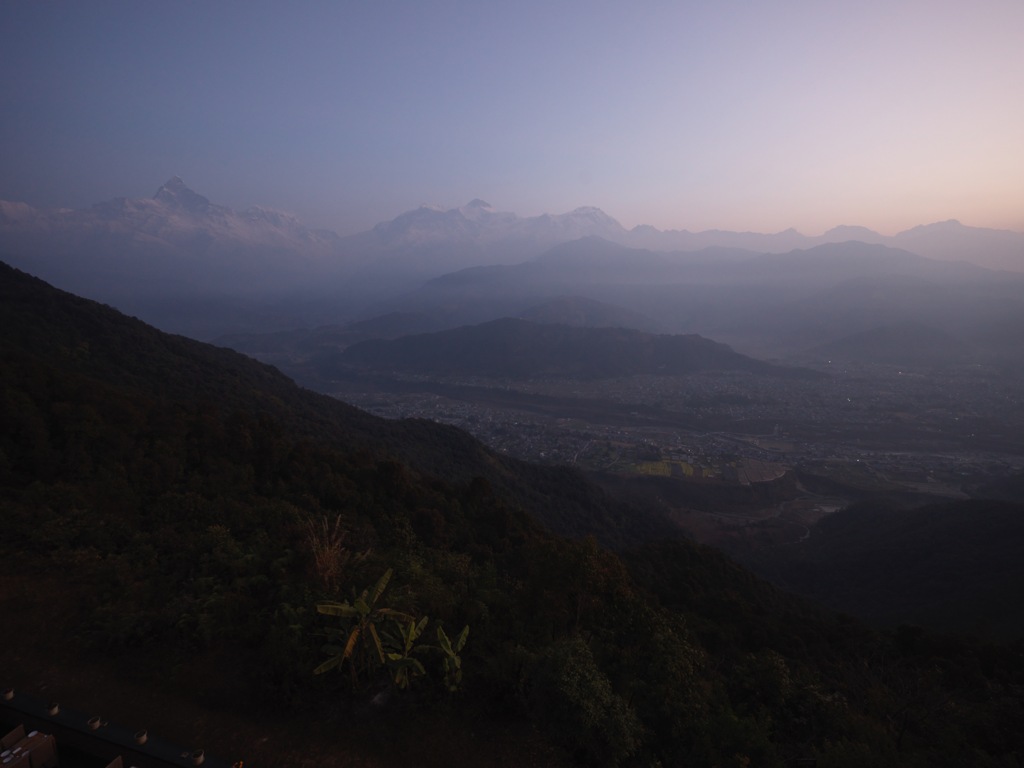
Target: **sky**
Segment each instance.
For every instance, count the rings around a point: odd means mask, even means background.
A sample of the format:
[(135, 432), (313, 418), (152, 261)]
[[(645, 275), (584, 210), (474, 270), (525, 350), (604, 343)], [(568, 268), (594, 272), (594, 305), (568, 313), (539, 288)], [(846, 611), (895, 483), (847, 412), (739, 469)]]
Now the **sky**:
[(721, 0), (714, 2), (603, 2), (599, 0), (262, 2), (258, 0), (192, 0), (139, 2), (3, 0), (0, 17), (0, 198), (45, 207), (83, 207), (116, 197), (149, 197), (174, 174), (214, 201), (239, 210), (256, 204), (291, 212), (307, 224), (349, 235), (425, 203), (454, 208), (478, 197), (523, 217), (596, 205), (628, 227), (646, 223), (664, 229), (822, 232), (838, 224), (867, 226), (885, 234), (953, 217), (968, 225), (1024, 230), (1024, 3), (1018, 0)]

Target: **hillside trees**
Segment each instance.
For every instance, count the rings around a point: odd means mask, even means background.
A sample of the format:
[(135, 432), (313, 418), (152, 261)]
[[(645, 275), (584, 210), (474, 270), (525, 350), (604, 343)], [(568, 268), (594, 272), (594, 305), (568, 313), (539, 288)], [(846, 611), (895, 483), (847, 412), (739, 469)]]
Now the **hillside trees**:
[[(531, 468), (489, 453), (462, 433), (423, 422), (383, 422), (296, 389), (265, 367), (151, 330), (82, 301), (68, 305), (45, 291), (32, 315), (17, 315), (39, 286), (4, 291), (0, 279), (0, 408), (1, 599), (5, 607), (30, 600), (47, 608), (48, 633), (72, 661), (130, 655), (158, 685), (174, 685), (172, 671), (200, 657), (230, 706), (251, 711), (284, 703), (333, 718), (348, 715), (365, 694), (311, 672), (322, 660), (318, 631), (325, 619), (362, 623), (349, 659), (361, 645), (357, 683), (387, 670), (391, 684), (420, 690), (433, 673), (438, 696), (404, 696), (395, 718), (416, 718), (421, 703), (447, 699), (453, 722), (528, 720), (582, 764), (777, 765), (798, 756), (816, 756), (820, 765), (841, 765), (876, 754), (893, 765), (1013, 765), (1024, 751), (1019, 728), (1024, 686), (1021, 649), (875, 633), (848, 619), (824, 616), (760, 581), (719, 554), (677, 539), (634, 547), (637, 530), (664, 532), (645, 517), (633, 519), (575, 473)], [(326, 545), (339, 557), (340, 570), (318, 565), (309, 520), (329, 520)], [(585, 535), (589, 525), (617, 535), (618, 553)], [(416, 650), (436, 636), (439, 624), (453, 653)], [(313, 606), (347, 601), (346, 615), (322, 616)], [(354, 625), (343, 623), (342, 668)], [(575, 538), (556, 536), (538, 521), (545, 518)], [(460, 696), (445, 695), (461, 670)], [(36, 642), (11, 635), (4, 643)]]
[(351, 620), (348, 626), (330, 631), (338, 637), (341, 645), (328, 646), (333, 655), (314, 670), (314, 674), (320, 674), (339, 667), (347, 661), (354, 690), (358, 687), (360, 678), (366, 679), (376, 667), (385, 665), (387, 658), (378, 625), (382, 625), (388, 620), (398, 623), (412, 623), (415, 629), (417, 619), (410, 615), (378, 604), (393, 574), (389, 568), (378, 580), (374, 586), (365, 589), (351, 601), (322, 603), (315, 606), (319, 613)]

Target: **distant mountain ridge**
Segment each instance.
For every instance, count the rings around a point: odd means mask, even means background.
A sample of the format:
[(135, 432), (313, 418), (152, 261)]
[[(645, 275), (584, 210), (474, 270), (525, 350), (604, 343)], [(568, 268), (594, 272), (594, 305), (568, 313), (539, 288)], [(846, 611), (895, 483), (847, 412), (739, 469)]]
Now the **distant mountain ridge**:
[[(476, 198), (460, 208), (419, 207), (362, 233), (341, 237), (332, 232), (308, 228), (291, 214), (258, 207), (239, 212), (217, 204), (173, 176), (147, 199), (116, 198), (82, 210), (38, 210), (22, 203), (0, 201), (0, 258), (63, 289), (111, 304), (167, 330), (207, 339), (227, 334), (344, 324), (389, 312), (427, 281), (462, 291), (481, 275), (464, 270), (507, 269), (521, 295), (495, 303), (462, 293), (455, 303), (477, 300), (478, 307), (449, 326), (493, 319), (560, 296), (578, 295), (650, 316), (660, 328), (720, 336), (713, 284), (747, 282), (756, 294), (744, 298), (744, 312), (767, 304), (754, 285), (758, 281), (785, 289), (784, 274), (797, 272), (803, 282), (813, 274), (833, 274), (841, 266), (840, 251), (847, 251), (853, 274), (872, 261), (887, 273), (916, 259), (943, 259), (950, 274), (964, 275), (988, 267), (1024, 272), (1024, 233), (966, 227), (953, 221), (919, 227), (889, 238), (860, 227), (837, 227), (816, 238), (791, 230), (773, 234), (626, 228), (596, 207), (581, 207), (564, 214), (521, 217)], [(577, 285), (617, 271), (628, 285), (654, 279), (665, 294), (667, 273), (680, 295), (656, 297), (660, 306), (669, 308), (667, 321), (647, 306), (650, 296), (581, 292)], [(527, 277), (547, 284), (522, 291), (522, 279)], [(398, 306), (398, 311), (423, 311), (423, 307)], [(619, 263), (627, 250), (630, 264)], [(559, 273), (570, 278), (550, 282)]]
[(378, 224), (366, 234), (372, 234), (380, 246), (418, 245), (430, 240), (448, 240), (464, 235), (471, 235), (487, 242), (499, 242), (506, 239), (519, 238), (543, 243), (547, 241), (553, 243), (593, 235), (608, 237), (623, 236), (627, 231), (615, 220), (596, 207), (581, 207), (567, 213), (558, 215), (544, 214), (533, 217), (520, 217), (514, 213), (498, 211), (483, 200), (475, 199), (465, 206), (447, 210), (427, 205), (402, 214), (392, 220)]
[(520, 217), (513, 213), (497, 211), (479, 198), (460, 208), (445, 209), (429, 205), (405, 213), (368, 231), (342, 239), (359, 250), (404, 251), (441, 244), (458, 249), (479, 249), (477, 265), (507, 263), (510, 250), (522, 260), (566, 241), (595, 236), (629, 247), (659, 251), (696, 251), (712, 248), (739, 249), (764, 253), (782, 253), (826, 244), (856, 241), (903, 249), (933, 259), (971, 262), (988, 268), (1024, 272), (1024, 233), (965, 226), (954, 220), (916, 227), (889, 237), (862, 226), (837, 226), (818, 236), (806, 236), (792, 228), (776, 233), (735, 232), (719, 230), (691, 232), (687, 230), (660, 230), (645, 224), (628, 229), (597, 207), (580, 207), (566, 214)]
[(812, 354), (840, 362), (875, 363), (894, 365), (933, 366), (953, 361), (960, 362), (970, 359), (978, 354), (977, 349), (945, 331), (916, 323), (908, 323), (901, 325), (890, 325), (874, 328), (847, 336), (811, 350)]
[(0, 201), (0, 246), (8, 250), (29, 234), (135, 233), (171, 243), (202, 231), (208, 239), (296, 250), (300, 245), (318, 254), (346, 259), (363, 266), (413, 251), (443, 247), (454, 255), (433, 264), (435, 275), (448, 270), (461, 261), (463, 266), (526, 260), (562, 242), (595, 236), (627, 246), (658, 251), (695, 251), (713, 247), (777, 253), (851, 240), (905, 249), (930, 258), (969, 261), (992, 268), (1024, 271), (1024, 233), (965, 226), (954, 220), (919, 226), (889, 237), (860, 226), (837, 226), (818, 236), (806, 236), (791, 228), (777, 233), (669, 230), (640, 225), (628, 230), (598, 207), (583, 206), (566, 213), (521, 217), (512, 212), (500, 211), (479, 198), (455, 209), (426, 205), (403, 213), (364, 232), (342, 237), (331, 231), (308, 228), (290, 214), (259, 207), (239, 212), (211, 202), (175, 176), (162, 185), (151, 199), (116, 198), (82, 210), (40, 210), (19, 202)]
[(300, 244), (310, 248), (328, 249), (335, 246), (339, 238), (333, 231), (308, 229), (291, 214), (257, 206), (238, 212), (217, 204), (186, 186), (176, 175), (162, 185), (151, 198), (138, 199), (120, 198), (98, 203), (87, 209), (36, 209), (21, 203), (0, 202), (0, 231), (7, 237), (13, 234), (46, 231), (58, 234), (76, 234), (84, 230), (94, 235), (121, 233), (144, 235), (171, 244), (184, 238), (192, 242), (199, 231), (210, 241), (239, 241), (256, 245), (294, 248)]
[[(680, 333), (697, 333), (761, 357), (795, 353), (877, 326), (911, 323), (927, 324), (975, 338), (994, 325), (1007, 326), (1024, 316), (1024, 275), (994, 272), (965, 262), (940, 262), (884, 245), (850, 241), (777, 254), (717, 248), (694, 252), (666, 253), (626, 247), (600, 238), (587, 238), (560, 244), (534, 260), (513, 265), (478, 266), (437, 277), (394, 302), (380, 306), (377, 315), (400, 309), (443, 317), (448, 327), (481, 323), (502, 316), (523, 316), (524, 309), (567, 296), (583, 297), (636, 314), (622, 325)], [(650, 320), (637, 321), (636, 313)]]
[(126, 294), (163, 294), (183, 291), (244, 294), (300, 284), (310, 273), (324, 268), (334, 256), (339, 238), (332, 232), (306, 228), (290, 214), (257, 207), (238, 212), (213, 202), (187, 187), (179, 177), (173, 177), (148, 199), (115, 198), (83, 210), (40, 210), (19, 204), (4, 203), (0, 208), (0, 247), (9, 261), (67, 289), (105, 299), (115, 298), (120, 285)]
[(493, 378), (610, 378), (643, 374), (675, 375), (710, 370), (742, 370), (766, 374), (797, 375), (798, 371), (770, 365), (735, 352), (726, 345), (695, 335), (655, 335), (624, 328), (593, 328), (539, 324), (519, 319), (505, 318), (477, 325), (389, 340), (364, 341), (349, 347), (334, 359), (334, 363), (363, 368), (396, 370), (435, 375), (463, 375)]
[(368, 270), (397, 269), (425, 278), (469, 266), (514, 263), (535, 257), (557, 244), (584, 237), (597, 236), (612, 240), (627, 238), (629, 233), (615, 220), (596, 207), (582, 207), (560, 215), (544, 214), (533, 217), (520, 217), (514, 213), (498, 211), (483, 200), (477, 199), (464, 206), (452, 209), (424, 206), (377, 225), (369, 231), (342, 238), (340, 249), (351, 254), (359, 254), (360, 262)]

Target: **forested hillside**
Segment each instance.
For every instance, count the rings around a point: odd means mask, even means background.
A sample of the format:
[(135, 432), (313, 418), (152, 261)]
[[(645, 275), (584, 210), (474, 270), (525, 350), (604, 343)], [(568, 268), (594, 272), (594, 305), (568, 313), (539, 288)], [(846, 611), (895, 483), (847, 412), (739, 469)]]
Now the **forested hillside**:
[(803, 542), (739, 554), (752, 568), (797, 593), (806, 595), (832, 608), (862, 617), (882, 626), (913, 624), (949, 632), (1007, 639), (1024, 637), (1024, 616), (1017, 608), (1024, 590), (1024, 566), (1019, 555), (1024, 536), (1024, 505), (1005, 501), (979, 499), (935, 503), (908, 509), (882, 502), (855, 504), (821, 520)]
[[(931, 637), (910, 629), (879, 635), (846, 618), (820, 614), (712, 551), (675, 538), (660, 517), (614, 503), (577, 473), (508, 462), (456, 430), (424, 422), (387, 422), (298, 388), (276, 371), (230, 352), (164, 334), (102, 306), (61, 293), (18, 271), (0, 266), (0, 501), (4, 530), (0, 542), (0, 612), (25, 619), (21, 632), (5, 631), (0, 677), (35, 678), (12, 659), (32, 660), (71, 681), (113, 658), (125, 660), (116, 673), (169, 693), (195, 690), (195, 704), (263, 723), (270, 747), (224, 735), (223, 748), (260, 754), (266, 765), (302, 765), (303, 740), (278, 723), (296, 715), (336, 730), (336, 765), (510, 765), (547, 764), (778, 766), (813, 757), (819, 766), (1018, 765), (1024, 753), (1024, 662), (1020, 648)], [(478, 731), (509, 734), (502, 754), (481, 755), (462, 747)], [(435, 736), (426, 755), (419, 740), (426, 722)]]

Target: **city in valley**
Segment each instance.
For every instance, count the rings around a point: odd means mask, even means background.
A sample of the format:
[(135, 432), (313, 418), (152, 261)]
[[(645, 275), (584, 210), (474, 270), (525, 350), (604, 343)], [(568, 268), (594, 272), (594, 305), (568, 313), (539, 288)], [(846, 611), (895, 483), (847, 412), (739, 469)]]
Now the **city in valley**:
[(755, 532), (776, 542), (806, 537), (808, 524), (860, 498), (886, 499), (900, 503), (966, 498), (992, 490), (1024, 468), (1024, 405), (1016, 376), (980, 365), (918, 370), (884, 365), (844, 365), (822, 361), (815, 366), (821, 377), (792, 379), (737, 372), (710, 372), (679, 376), (646, 375), (604, 380), (556, 379), (504, 380), (413, 375), (353, 376), (323, 385), (334, 395), (378, 415), (393, 418), (425, 418), (462, 427), (496, 450), (523, 460), (572, 465), (601, 478), (606, 487), (640, 493), (668, 508), (679, 524), (700, 539), (725, 544), (738, 535)]

